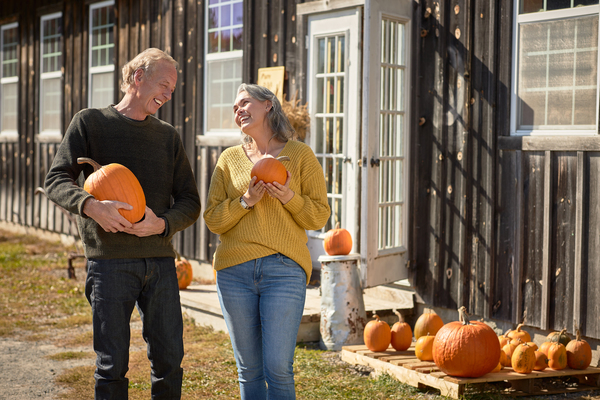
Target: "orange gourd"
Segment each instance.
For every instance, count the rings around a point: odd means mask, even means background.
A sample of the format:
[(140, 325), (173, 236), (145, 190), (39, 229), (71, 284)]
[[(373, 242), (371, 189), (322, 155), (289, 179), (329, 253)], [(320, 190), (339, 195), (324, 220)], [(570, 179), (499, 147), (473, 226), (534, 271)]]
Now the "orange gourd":
[(182, 290), (187, 288), (191, 284), (193, 277), (193, 270), (191, 265), (189, 261), (177, 255), (176, 263), (176, 271), (179, 289)]
[(567, 365), (571, 368), (581, 370), (586, 369), (590, 365), (592, 358), (592, 352), (591, 347), (586, 340), (581, 339), (581, 333), (578, 328), (576, 331), (576, 339), (569, 342), (566, 347), (567, 357)]
[(440, 316), (436, 314), (433, 310), (426, 308), (421, 316), (417, 320), (414, 327), (414, 336), (416, 340), (425, 335), (430, 335), (435, 336), (437, 333), (444, 325), (443, 321)]
[(529, 333), (521, 329), (523, 325), (524, 324), (518, 324), (517, 328), (514, 330), (508, 332), (507, 335), (510, 339), (521, 339), (522, 342), (529, 342), (531, 341), (531, 337)]
[(251, 177), (257, 176), (257, 181), (262, 181), (265, 183), (270, 183), (277, 182), (284, 186), (287, 179), (287, 171), (282, 162), (275, 158), (271, 157), (265, 157), (256, 162), (251, 170)]
[(514, 339), (516, 340), (512, 340), (502, 347), (502, 349), (506, 354), (509, 359), (511, 358), (513, 353), (518, 346), (519, 345), (523, 343), (520, 339)]
[(548, 361), (549, 361), (546, 354), (540, 351), (534, 351), (536, 360), (535, 362), (534, 369), (536, 371), (541, 371), (545, 370), (548, 366)]
[(365, 344), (370, 351), (377, 352), (385, 351), (389, 347), (391, 340), (391, 329), (387, 323), (387, 322), (380, 320), (379, 316), (374, 313), (373, 316), (375, 319), (368, 322), (365, 327), (363, 336)]
[(559, 332), (554, 332), (550, 333), (547, 337), (547, 341), (552, 342), (557, 342), (562, 343), (565, 347), (571, 340), (570, 336), (566, 333), (566, 329), (564, 329)]
[(460, 321), (451, 322), (443, 326), (437, 333), (434, 340), (432, 352), (435, 364), (447, 375), (476, 378), (491, 372), (499, 363), (501, 354), (497, 334), (484, 322), (468, 320), (465, 307), (458, 309)]
[(335, 228), (328, 231), (325, 235), (323, 243), (324, 249), (328, 255), (345, 255), (349, 254), (352, 249), (352, 238), (350, 233), (345, 229), (340, 229), (340, 225), (337, 221)]
[(415, 348), (415, 354), (418, 359), (422, 361), (433, 361), (433, 355), (432, 353), (435, 336), (427, 335), (421, 337), (416, 341)]
[(545, 341), (547, 342), (542, 343), (539, 349), (539, 351), (543, 353), (547, 356), (548, 351), (548, 347), (553, 343), (549, 341)]
[(138, 180), (132, 172), (126, 167), (117, 163), (113, 163), (103, 166), (89, 158), (81, 157), (76, 160), (80, 164), (88, 163), (93, 166), (94, 172), (87, 177), (84, 184), (84, 190), (94, 196), (95, 200), (102, 201), (107, 200), (118, 201), (130, 204), (133, 208), (132, 210), (118, 209), (119, 213), (131, 223), (135, 223), (141, 220), (145, 213), (146, 202), (143, 190)]
[(530, 346), (526, 343), (521, 343), (523, 344), (518, 345), (514, 351), (511, 358), (511, 366), (515, 372), (527, 374), (532, 372), (536, 363), (535, 350)]
[(500, 360), (500, 364), (504, 367), (510, 367), (511, 365), (511, 360), (506, 354), (503, 349), (502, 351), (501, 349)]
[(556, 343), (553, 342), (548, 348), (548, 352), (547, 356), (549, 361), (548, 360), (548, 365), (550, 369), (557, 370), (561, 370), (567, 367), (567, 354), (565, 346), (561, 343), (556, 342)]
[(498, 337), (500, 345), (501, 348), (509, 342), (510, 342), (510, 338), (507, 335), (510, 330), (505, 333), (506, 334), (501, 335)]
[(395, 310), (393, 311), (398, 315), (399, 321), (394, 324), (391, 329), (391, 344), (394, 349), (398, 351), (403, 351), (407, 350), (410, 346), (412, 342), (412, 330), (409, 324), (404, 321), (401, 313)]
[(535, 350), (533, 351), (537, 351), (539, 348), (537, 344), (535, 342), (530, 341), (526, 343), (528, 344), (527, 345), (533, 348)]

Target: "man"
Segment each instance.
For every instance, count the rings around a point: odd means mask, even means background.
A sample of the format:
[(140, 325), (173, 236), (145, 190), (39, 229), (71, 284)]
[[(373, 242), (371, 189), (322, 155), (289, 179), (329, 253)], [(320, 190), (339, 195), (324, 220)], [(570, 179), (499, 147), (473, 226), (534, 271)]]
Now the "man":
[[(76, 114), (71, 122), (46, 178), (45, 185), (49, 198), (64, 208), (77, 215), (78, 225), (88, 263), (86, 294), (93, 313), (94, 349), (97, 354), (95, 377), (95, 399), (126, 399), (128, 386), (127, 372), (129, 359), (130, 329), (129, 324), (133, 308), (137, 307), (143, 323), (143, 335), (148, 347), (148, 357), (151, 363), (152, 399), (179, 399), (181, 395), (183, 346), (183, 325), (174, 258), (176, 254), (171, 243), (172, 235), (196, 222), (200, 212), (200, 201), (194, 176), (179, 136), (175, 128), (153, 116), (171, 97), (177, 82), (177, 62), (161, 50), (150, 48), (141, 53), (123, 67), (122, 99), (118, 104), (100, 109), (85, 109)], [(88, 157), (103, 165), (117, 162), (130, 169), (139, 180), (146, 198), (145, 217), (139, 222), (131, 224), (119, 213), (119, 209), (132, 209), (131, 205), (117, 201), (99, 201), (82, 189), (84, 179), (93, 172), (91, 168), (77, 163), (77, 157)]]

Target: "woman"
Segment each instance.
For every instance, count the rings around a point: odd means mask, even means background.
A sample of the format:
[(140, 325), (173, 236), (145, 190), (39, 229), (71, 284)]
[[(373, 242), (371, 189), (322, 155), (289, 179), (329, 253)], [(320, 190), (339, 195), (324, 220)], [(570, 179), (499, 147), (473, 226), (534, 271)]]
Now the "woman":
[[(242, 399), (295, 399), (293, 359), (297, 335), (304, 307), (306, 288), (312, 269), (305, 230), (320, 230), (329, 218), (330, 212), (322, 168), (311, 149), (303, 143), (289, 139), (294, 132), (275, 95), (267, 89), (258, 85), (241, 84), (233, 107), (235, 122), (244, 134), (243, 144), (227, 149), (221, 154), (211, 180), (204, 219), (209, 229), (220, 236), (220, 243), (215, 253), (214, 266), (217, 271), (217, 288), (222, 310), (229, 332), (236, 360)], [(286, 183), (265, 183), (249, 175), (253, 165), (262, 158), (287, 156), (291, 161), (282, 161), (288, 171)]]

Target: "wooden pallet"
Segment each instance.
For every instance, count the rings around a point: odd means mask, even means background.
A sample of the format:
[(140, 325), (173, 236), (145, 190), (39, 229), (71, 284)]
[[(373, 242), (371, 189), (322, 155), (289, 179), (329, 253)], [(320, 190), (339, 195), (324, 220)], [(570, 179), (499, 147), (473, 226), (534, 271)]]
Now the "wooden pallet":
[(466, 394), (492, 392), (504, 395), (515, 396), (543, 395), (574, 392), (588, 390), (598, 390), (600, 385), (600, 368), (589, 367), (585, 370), (566, 369), (557, 371), (549, 369), (542, 371), (535, 371), (530, 374), (515, 373), (511, 368), (505, 368), (499, 372), (487, 374), (479, 378), (460, 378), (447, 375), (438, 369), (434, 362), (422, 362), (415, 357), (414, 348), (410, 348), (406, 351), (396, 351), (391, 347), (383, 352), (371, 352), (363, 345), (343, 346), (341, 353), (342, 360), (353, 365), (364, 365), (372, 368), (378, 373), (386, 373), (402, 382), (421, 389), (433, 388), (439, 390), (441, 395), (457, 399)]

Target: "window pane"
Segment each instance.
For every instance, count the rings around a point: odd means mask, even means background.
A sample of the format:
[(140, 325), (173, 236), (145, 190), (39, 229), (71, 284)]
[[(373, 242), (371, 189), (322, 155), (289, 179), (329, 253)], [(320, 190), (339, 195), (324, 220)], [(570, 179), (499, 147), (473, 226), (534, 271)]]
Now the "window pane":
[[(517, 85), (518, 129), (592, 129), (595, 124), (597, 103), (595, 97), (591, 100), (588, 94), (596, 92), (597, 84), (598, 32), (598, 15), (520, 25), (519, 50), (519, 72)], [(580, 102), (583, 98), (590, 100), (587, 104)]]
[(1, 51), (2, 55), (1, 63), (2, 65), (0, 78), (17, 77), (17, 69), (18, 65), (17, 60), (18, 30), (16, 26), (12, 28), (2, 30), (2, 36), (0, 39), (2, 46)]
[(9, 83), (7, 84), (2, 84), (0, 88), (1, 92), (0, 105), (1, 123), (0, 127), (2, 131), (17, 131), (18, 99), (18, 83)]
[(58, 17), (42, 21), (42, 26), (42, 73), (60, 71), (62, 63), (62, 43), (61, 39), (62, 33), (62, 17)]
[(241, 57), (236, 59), (218, 60), (207, 62), (208, 71), (207, 108), (207, 127), (209, 131), (214, 130), (236, 130), (238, 129), (234, 122), (233, 105), (237, 92), (237, 88), (241, 83), (242, 61)]
[(113, 6), (109, 5), (101, 8), (92, 9), (92, 25), (90, 30), (91, 40), (91, 55), (92, 53), (91, 67), (114, 65), (113, 56), (114, 58), (114, 36), (113, 32), (114, 26), (114, 21)]
[(41, 102), (42, 108), (41, 112), (42, 116), (42, 131), (50, 130), (55, 131), (60, 130), (61, 95), (60, 78), (56, 78), (52, 79), (46, 79), (42, 81), (41, 94)]
[(577, 7), (584, 6), (599, 4), (599, 0), (520, 0), (520, 14), (548, 11), (566, 9)]
[(227, 52), (235, 50), (241, 50), (242, 46), (243, 10), (243, 0), (232, 0), (234, 1), (209, 2), (207, 16), (208, 24), (208, 53), (218, 53)]
[(91, 101), (90, 106), (93, 108), (101, 108), (106, 107), (114, 102), (114, 72), (108, 72), (106, 73), (97, 73), (92, 75), (91, 80)]

